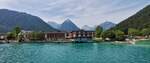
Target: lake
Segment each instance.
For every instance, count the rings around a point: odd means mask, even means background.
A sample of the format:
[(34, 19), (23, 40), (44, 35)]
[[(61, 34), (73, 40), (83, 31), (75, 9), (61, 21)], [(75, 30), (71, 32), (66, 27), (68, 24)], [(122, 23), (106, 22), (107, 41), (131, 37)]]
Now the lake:
[[(0, 44), (0, 63), (150, 63), (150, 43), (149, 43), (150, 41), (140, 41), (142, 42), (138, 42), (136, 45), (122, 44), (104, 43), (20, 43), (4, 44)], [(147, 44), (148, 42), (149, 44)]]

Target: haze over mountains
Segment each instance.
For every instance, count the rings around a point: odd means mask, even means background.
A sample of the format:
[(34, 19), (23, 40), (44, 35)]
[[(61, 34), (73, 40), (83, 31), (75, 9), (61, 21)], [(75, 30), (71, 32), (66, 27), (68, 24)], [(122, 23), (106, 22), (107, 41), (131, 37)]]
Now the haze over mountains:
[(55, 22), (51, 21), (47, 22), (47, 23), (54, 28), (59, 30), (61, 26), (62, 25)]
[[(107, 21), (103, 23), (102, 23), (99, 25), (97, 25), (103, 28), (103, 30), (107, 30), (115, 26), (116, 26), (116, 24), (108, 21)], [(97, 26), (89, 27), (91, 26), (86, 25), (81, 28), (84, 30), (90, 30), (94, 31), (95, 30)]]
[(53, 28), (46, 23), (41, 19), (39, 17), (35, 16), (25, 13), (14, 11), (6, 9), (0, 9), (0, 32), (9, 32), (14, 28), (17, 26), (21, 27), (22, 30), (35, 31), (42, 31), (46, 32), (51, 31), (57, 31), (57, 30)]
[(89, 25), (84, 25), (81, 29), (88, 31), (93, 31), (97, 28), (93, 26), (94, 27), (87, 26)]
[[(48, 22), (48, 24), (56, 29), (57, 29), (61, 31), (73, 31), (81, 29), (70, 20), (68, 18), (65, 22), (64, 20), (64, 23), (60, 24), (58, 24), (54, 22)], [(117, 24), (115, 24), (111, 22), (107, 21), (99, 25), (100, 26), (105, 30), (107, 30), (115, 26)], [(92, 27), (87, 25), (83, 25), (85, 26), (81, 27), (82, 30), (91, 31), (95, 31), (96, 27), (97, 26), (92, 26)]]

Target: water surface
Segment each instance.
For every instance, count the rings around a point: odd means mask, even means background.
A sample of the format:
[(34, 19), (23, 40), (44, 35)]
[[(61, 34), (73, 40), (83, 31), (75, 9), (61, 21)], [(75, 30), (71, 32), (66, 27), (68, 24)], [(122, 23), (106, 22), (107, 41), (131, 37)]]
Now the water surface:
[[(150, 46), (148, 45), (146, 46), (138, 44), (138, 45), (121, 44), (103, 43), (27, 43), (17, 44), (13, 43), (15, 44), (0, 44), (0, 63), (150, 63)], [(147, 40), (146, 42), (148, 42)]]

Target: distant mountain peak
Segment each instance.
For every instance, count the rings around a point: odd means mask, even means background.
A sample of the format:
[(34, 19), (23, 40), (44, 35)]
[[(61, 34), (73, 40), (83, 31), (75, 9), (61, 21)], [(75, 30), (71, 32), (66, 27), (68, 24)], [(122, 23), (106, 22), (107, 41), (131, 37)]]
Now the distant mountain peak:
[(79, 28), (69, 19), (65, 20), (61, 25), (61, 28), (59, 28), (63, 31), (69, 32), (72, 31), (79, 30)]
[(71, 21), (73, 20), (67, 19), (62, 23), (72, 23), (75, 24)]
[(105, 21), (105, 22), (99, 25), (105, 30), (107, 30), (115, 26), (116, 26), (116, 24), (109, 21)]
[(64, 20), (67, 22), (73, 22), (69, 19)]

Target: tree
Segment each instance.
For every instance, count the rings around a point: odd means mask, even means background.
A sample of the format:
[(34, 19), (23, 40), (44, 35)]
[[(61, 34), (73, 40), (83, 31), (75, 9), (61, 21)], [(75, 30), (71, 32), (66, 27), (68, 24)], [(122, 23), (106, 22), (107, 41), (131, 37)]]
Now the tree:
[(119, 30), (108, 30), (110, 31), (106, 31), (102, 33), (102, 38), (104, 39), (109, 38), (111, 40), (116, 40), (120, 41), (125, 40), (125, 33), (123, 31)]
[(100, 38), (103, 31), (103, 28), (99, 26), (97, 26), (96, 29), (96, 37), (99, 38)]
[(44, 33), (40, 32), (32, 32), (31, 35), (31, 40), (43, 40), (45, 36)]
[(31, 38), (29, 39), (33, 40), (36, 40), (37, 38), (37, 32), (32, 32), (31, 34)]
[(120, 30), (115, 30), (115, 39), (119, 41), (125, 40), (125, 33)]
[(10, 40), (15, 40), (15, 36), (12, 32), (8, 32), (10, 33), (7, 33), (7, 39)]
[(18, 35), (21, 31), (20, 27), (16, 27), (11, 31), (13, 32), (9, 32), (7, 35), (7, 39), (9, 40), (13, 40), (12, 39), (14, 40), (17, 39), (17, 41), (19, 37), (18, 36)]
[(150, 34), (150, 28), (146, 28), (142, 30), (141, 33), (143, 36), (149, 36)]
[(109, 38), (110, 40), (114, 40), (115, 39), (115, 35), (114, 31), (106, 31), (102, 33), (102, 38), (104, 39)]
[(12, 32), (15, 36), (17, 38), (19, 33), (21, 32), (21, 28), (17, 26), (17, 27), (14, 28)]
[(128, 31), (128, 35), (131, 36), (136, 36), (140, 34), (140, 31), (136, 29), (132, 28), (129, 28)]

